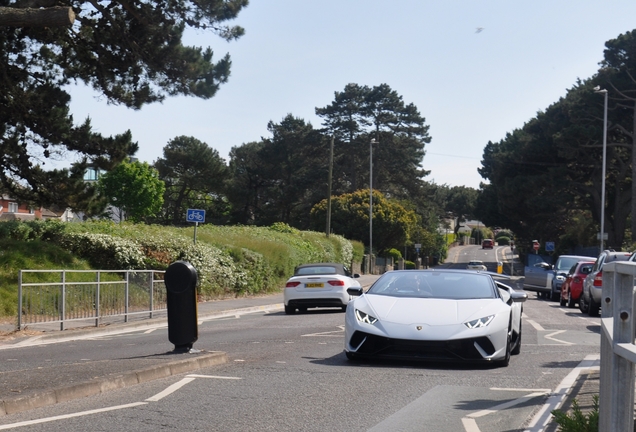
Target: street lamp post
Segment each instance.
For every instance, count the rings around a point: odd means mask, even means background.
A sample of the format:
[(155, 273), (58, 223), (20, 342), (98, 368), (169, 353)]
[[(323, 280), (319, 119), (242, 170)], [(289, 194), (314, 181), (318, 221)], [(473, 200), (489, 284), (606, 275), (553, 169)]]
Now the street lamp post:
[(372, 148), (374, 143), (376, 143), (376, 139), (371, 139), (370, 144), (370, 180), (369, 184), (370, 186), (370, 200), (369, 217), (370, 221), (369, 228), (369, 273), (373, 275), (373, 266), (372, 259), (373, 255), (372, 250), (372, 244), (373, 222), (372, 218), (373, 204), (373, 198), (372, 194), (373, 190), (372, 186), (373, 170)]
[(600, 93), (604, 95), (604, 115), (603, 138), (602, 174), (601, 208), (600, 233), (600, 252), (604, 251), (604, 233), (605, 205), (605, 192), (606, 170), (606, 158), (607, 136), (607, 127), (608, 105), (608, 93), (606, 89), (602, 89), (598, 86), (594, 88), (595, 93)]

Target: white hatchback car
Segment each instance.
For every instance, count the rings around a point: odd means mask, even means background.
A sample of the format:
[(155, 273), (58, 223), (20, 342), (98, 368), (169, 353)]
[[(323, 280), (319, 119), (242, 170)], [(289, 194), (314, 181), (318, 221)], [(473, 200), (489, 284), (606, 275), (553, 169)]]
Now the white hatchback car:
[(345, 311), (349, 302), (352, 298), (347, 292), (348, 288), (354, 287), (361, 288), (360, 283), (356, 280), (360, 275), (351, 273), (344, 265), (337, 263), (314, 263), (297, 266), (293, 275), (287, 282), (284, 291), (284, 308), (286, 314), (294, 314), (297, 310), (304, 313), (308, 308), (327, 307), (338, 307)]
[(467, 266), (468, 271), (469, 270), (482, 270), (486, 272), (487, 268), (483, 263), (483, 261), (479, 260), (470, 260)]

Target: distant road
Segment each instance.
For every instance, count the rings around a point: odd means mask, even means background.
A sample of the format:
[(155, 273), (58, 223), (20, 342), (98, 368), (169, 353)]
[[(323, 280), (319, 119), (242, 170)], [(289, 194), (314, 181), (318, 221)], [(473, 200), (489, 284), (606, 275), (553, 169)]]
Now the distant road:
[(513, 254), (509, 246), (496, 246), (492, 249), (484, 249), (479, 245), (468, 245), (464, 246), (456, 246), (450, 249), (446, 260), (442, 267), (450, 268), (465, 269), (467, 264), (471, 260), (479, 260), (483, 261), (489, 271), (497, 272), (497, 262), (503, 263), (503, 273), (510, 274), (510, 267)]

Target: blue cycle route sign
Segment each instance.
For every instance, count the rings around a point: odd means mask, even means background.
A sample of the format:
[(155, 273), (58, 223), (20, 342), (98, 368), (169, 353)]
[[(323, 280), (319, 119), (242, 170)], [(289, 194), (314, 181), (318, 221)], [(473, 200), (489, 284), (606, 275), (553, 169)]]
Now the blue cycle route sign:
[(556, 243), (547, 241), (545, 244), (545, 248), (546, 252), (554, 252), (555, 248), (555, 244)]
[(205, 220), (205, 210), (195, 209), (187, 209), (186, 220), (188, 222), (203, 223)]
[(186, 222), (195, 222), (194, 233), (194, 244), (196, 244), (196, 237), (198, 224), (205, 222), (205, 210), (197, 209), (187, 209), (186, 218)]

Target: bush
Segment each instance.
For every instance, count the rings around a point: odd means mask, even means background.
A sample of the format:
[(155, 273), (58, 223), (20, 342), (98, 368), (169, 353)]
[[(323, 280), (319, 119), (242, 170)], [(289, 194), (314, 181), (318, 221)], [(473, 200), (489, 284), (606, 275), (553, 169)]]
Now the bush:
[(59, 242), (60, 246), (89, 261), (94, 268), (101, 269), (115, 270), (122, 269), (145, 269), (145, 257), (140, 248), (135, 242), (127, 239), (115, 237), (106, 234), (78, 233), (69, 233), (67, 234), (62, 234)]
[(498, 245), (509, 245), (510, 239), (509, 237), (503, 236), (499, 236), (501, 237), (497, 237), (496, 242), (497, 240)]
[(581, 410), (576, 399), (573, 400), (572, 409), (572, 414), (570, 415), (559, 410), (554, 410), (551, 412), (560, 428), (560, 432), (594, 432), (598, 431), (599, 417), (599, 398), (597, 394), (593, 398), (593, 410), (585, 414)]
[(365, 251), (363, 243), (358, 241), (350, 241), (351, 244), (353, 249), (352, 261), (358, 263), (362, 262), (364, 255), (364, 251)]
[(65, 227), (63, 222), (49, 220), (45, 221), (41, 220), (23, 221), (15, 220), (17, 221), (8, 221), (0, 223), (0, 239), (25, 241), (40, 240), (48, 240), (54, 237), (63, 231)]
[(405, 269), (415, 269), (415, 263), (411, 261), (405, 260)]
[(501, 230), (499, 231), (498, 231), (495, 237), (495, 238), (497, 241), (499, 237), (505, 237), (512, 238), (513, 236), (512, 232), (505, 230)]
[(401, 252), (398, 250), (394, 248), (387, 250), (386, 257), (388, 258), (392, 258), (396, 264), (398, 261), (402, 256)]

